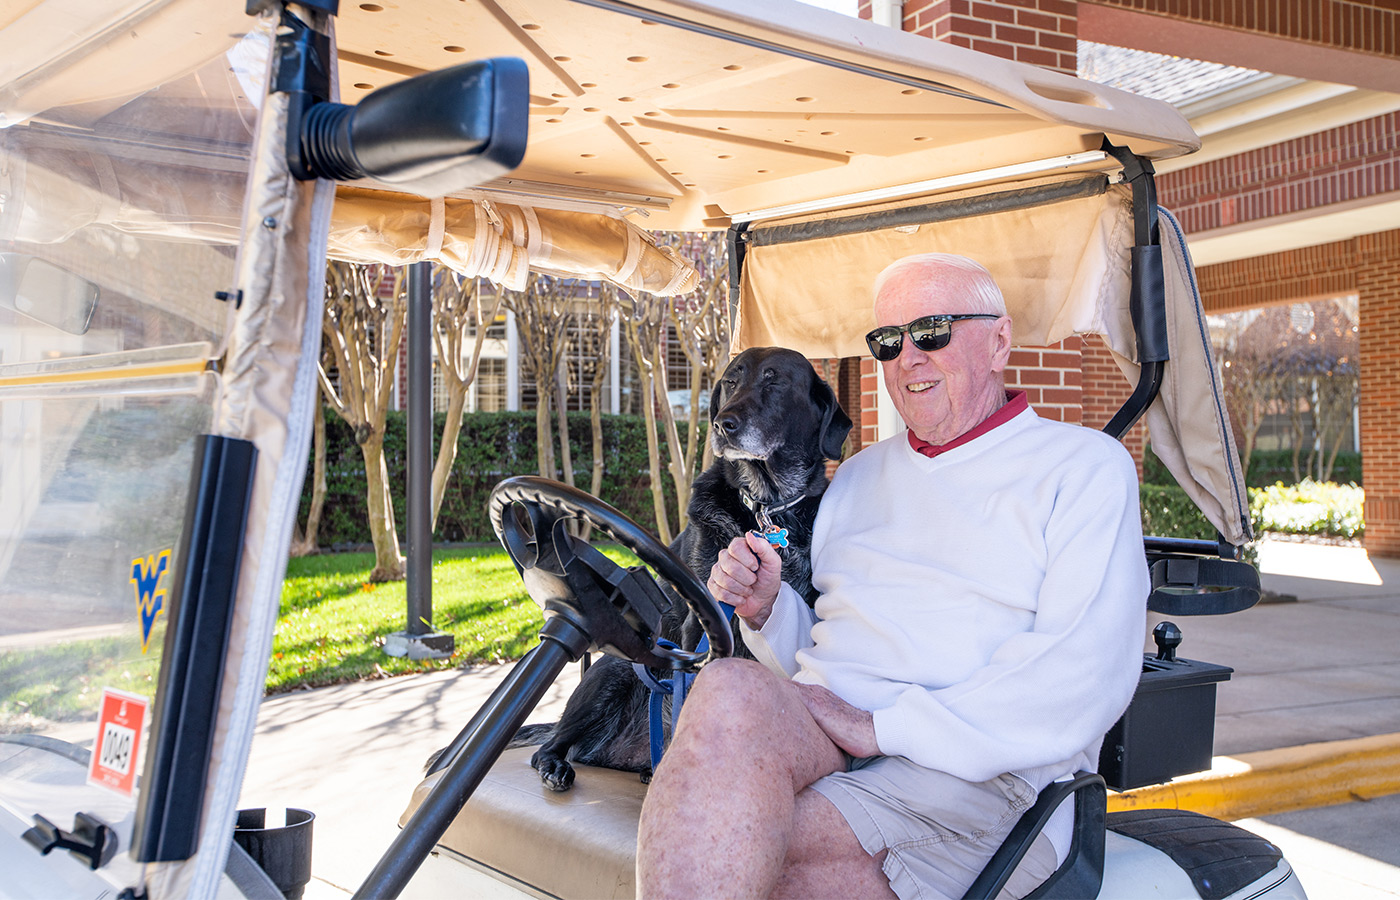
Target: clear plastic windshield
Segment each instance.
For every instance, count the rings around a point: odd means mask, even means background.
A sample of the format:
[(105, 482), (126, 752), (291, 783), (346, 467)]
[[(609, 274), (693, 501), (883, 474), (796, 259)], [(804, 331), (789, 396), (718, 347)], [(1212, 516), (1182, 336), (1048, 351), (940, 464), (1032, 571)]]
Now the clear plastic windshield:
[(225, 343), (253, 134), (266, 63), (267, 34), (225, 34), (198, 63), (125, 95), (107, 96), (108, 85), (88, 80), (89, 94), (70, 92), (70, 102), (31, 115), (23, 100), (66, 88), (62, 60), (39, 73), (49, 79), (27, 91), (0, 84), (0, 214), (0, 751), (18, 735), (43, 735), (92, 748), (103, 690), (111, 688), (153, 701), (188, 496), (196, 436), (210, 430), (218, 387), (217, 361)]

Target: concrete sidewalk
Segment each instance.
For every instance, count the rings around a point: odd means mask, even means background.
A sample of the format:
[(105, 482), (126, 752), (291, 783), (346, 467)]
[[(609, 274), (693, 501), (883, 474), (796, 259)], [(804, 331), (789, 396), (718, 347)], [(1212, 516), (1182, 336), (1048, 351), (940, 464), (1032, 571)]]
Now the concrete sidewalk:
[[(1262, 545), (1260, 560), (1266, 590), (1298, 600), (1267, 603), (1229, 617), (1176, 620), (1185, 634), (1179, 655), (1235, 667), (1234, 678), (1218, 690), (1215, 754), (1230, 758), (1302, 745), (1400, 733), (1400, 561), (1370, 561), (1362, 549), (1275, 542)], [(313, 875), (307, 899), (344, 898), (363, 880), (397, 832), (397, 822), (428, 755), (452, 739), (506, 673), (506, 667), (479, 668), (347, 685), (270, 698), (263, 705), (240, 806), (304, 807), (317, 813)], [(1396, 897), (1400, 889), (1400, 794), (1382, 799), (1301, 811), (1240, 822), (1278, 844), (1293, 864), (1313, 900)], [(567, 668), (530, 721), (553, 721), (577, 680), (577, 666)]]

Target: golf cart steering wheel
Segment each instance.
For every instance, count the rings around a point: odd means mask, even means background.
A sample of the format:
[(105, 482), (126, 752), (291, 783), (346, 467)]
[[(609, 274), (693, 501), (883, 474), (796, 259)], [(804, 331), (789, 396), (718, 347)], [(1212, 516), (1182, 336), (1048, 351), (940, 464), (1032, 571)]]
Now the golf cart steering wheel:
[[(644, 665), (669, 669), (694, 669), (713, 658), (732, 655), (734, 640), (726, 615), (695, 574), (652, 535), (620, 511), (593, 496), (562, 483), (535, 476), (516, 476), (500, 482), (490, 497), (489, 512), (493, 528), (515, 564), (532, 598), (546, 610), (546, 615), (564, 615), (581, 625), (600, 649)], [(585, 521), (628, 549), (666, 581), (697, 618), (708, 640), (709, 650), (684, 651), (658, 639), (661, 616), (671, 604), (648, 572), (638, 567), (622, 569), (564, 527), (570, 519)]]

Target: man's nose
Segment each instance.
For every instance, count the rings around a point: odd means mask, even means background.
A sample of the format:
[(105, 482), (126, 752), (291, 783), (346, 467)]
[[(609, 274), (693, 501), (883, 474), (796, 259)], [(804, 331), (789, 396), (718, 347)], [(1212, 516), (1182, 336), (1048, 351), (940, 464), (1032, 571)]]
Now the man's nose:
[(928, 360), (929, 354), (915, 346), (911, 338), (906, 337), (902, 344), (898, 362), (902, 368), (911, 368)]

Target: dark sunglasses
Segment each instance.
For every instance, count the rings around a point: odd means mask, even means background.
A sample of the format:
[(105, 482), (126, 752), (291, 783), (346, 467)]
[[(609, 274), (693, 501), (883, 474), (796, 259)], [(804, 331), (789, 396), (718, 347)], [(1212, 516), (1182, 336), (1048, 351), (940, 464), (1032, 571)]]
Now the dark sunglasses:
[(954, 314), (921, 317), (903, 326), (884, 326), (871, 330), (865, 337), (867, 345), (874, 358), (882, 362), (897, 359), (902, 349), (903, 337), (906, 332), (915, 346), (922, 351), (931, 352), (947, 346), (951, 338), (951, 326), (954, 321), (970, 319), (1000, 319), (998, 314)]

